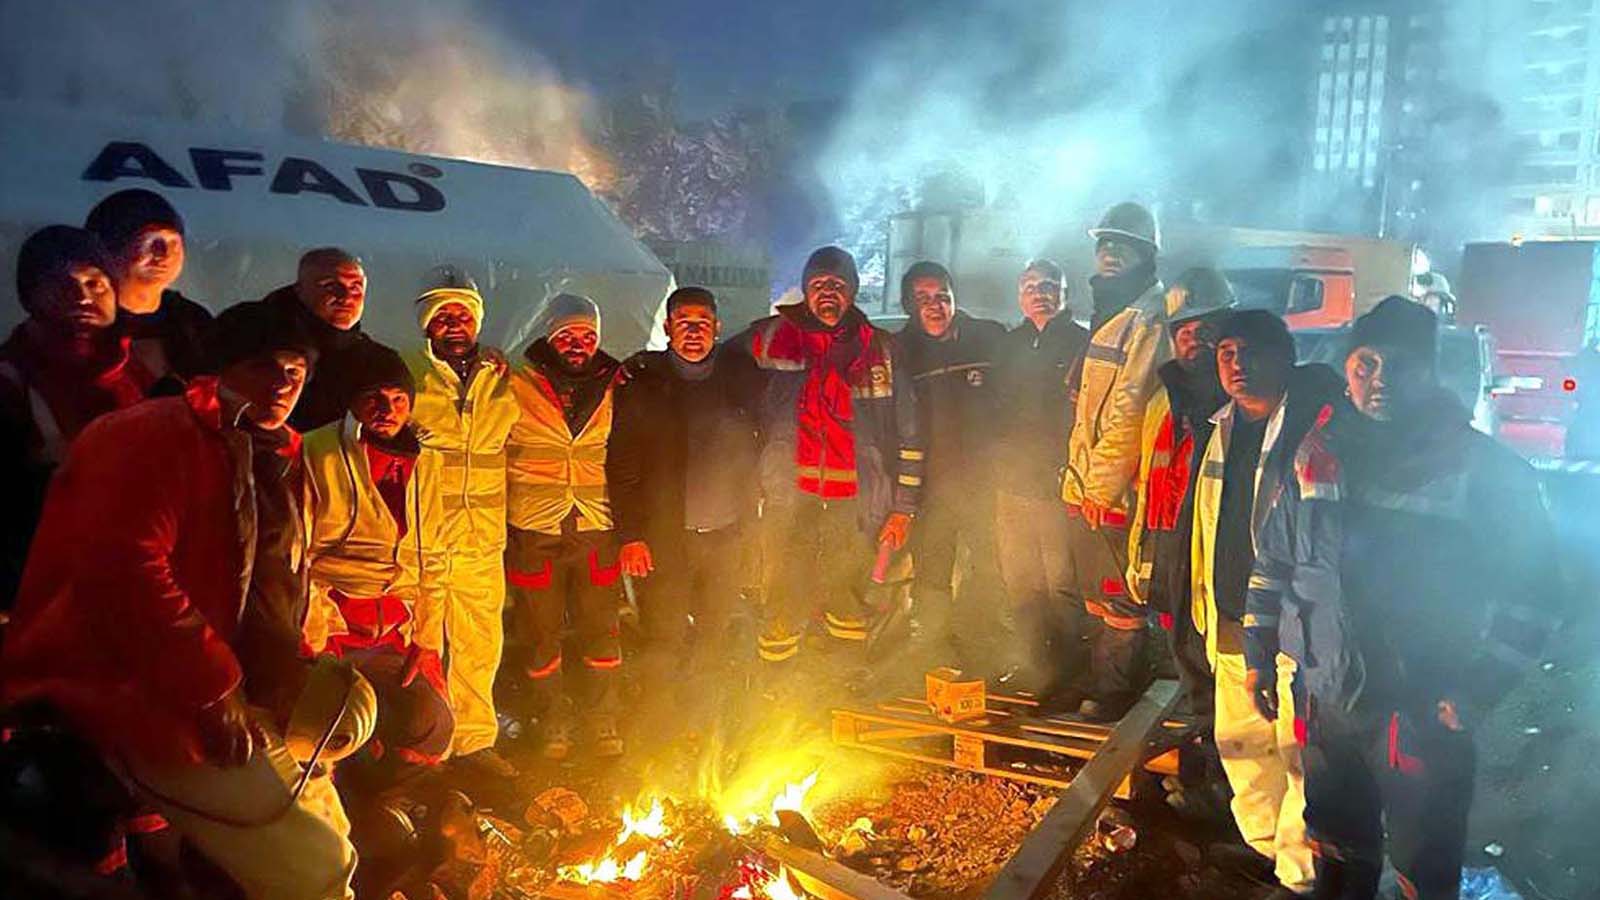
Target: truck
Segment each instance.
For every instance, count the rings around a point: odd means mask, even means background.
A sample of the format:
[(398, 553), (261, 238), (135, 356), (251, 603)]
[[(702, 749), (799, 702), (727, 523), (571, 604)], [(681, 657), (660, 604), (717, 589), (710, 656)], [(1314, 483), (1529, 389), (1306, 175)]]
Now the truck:
[[(317, 246), (338, 245), (362, 257), (370, 282), (363, 327), (392, 346), (405, 347), (419, 340), (412, 302), (436, 268), (449, 265), (473, 277), (487, 298), (485, 339), (515, 353), (531, 338), (543, 303), (560, 291), (583, 293), (600, 304), (604, 348), (626, 354), (660, 338), (664, 298), (673, 285), (672, 274), (584, 184), (569, 173), (540, 171), (284, 136), (243, 132), (225, 125), (90, 115), (76, 111), (5, 102), (0, 109), (0, 282), (10, 292), (19, 243), (33, 230), (52, 223), (79, 225), (97, 201), (120, 189), (143, 186), (163, 194), (187, 220), (187, 261), (178, 289), (217, 312), (236, 302), (256, 299), (294, 279), (299, 254)], [(16, 301), (0, 304), (0, 327), (6, 331), (24, 315)]]

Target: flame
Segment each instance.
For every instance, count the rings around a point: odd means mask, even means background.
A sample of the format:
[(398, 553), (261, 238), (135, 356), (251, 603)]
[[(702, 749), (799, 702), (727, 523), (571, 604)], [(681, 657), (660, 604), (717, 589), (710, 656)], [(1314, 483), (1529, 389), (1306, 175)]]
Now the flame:
[(562, 879), (582, 884), (595, 883), (612, 883), (620, 880), (637, 882), (643, 875), (647, 862), (647, 853), (641, 850), (622, 864), (609, 854), (596, 863), (584, 863), (573, 866), (563, 866), (558, 869), (558, 874)]
[(772, 900), (804, 900), (804, 895), (795, 891), (790, 883), (787, 867), (780, 867), (779, 871), (772, 881), (768, 882), (764, 887), (765, 895)]
[(631, 836), (638, 835), (653, 839), (661, 839), (668, 833), (664, 820), (664, 809), (659, 798), (655, 798), (648, 813), (640, 818), (635, 818), (635, 811), (630, 807), (622, 810), (622, 827), (615, 841), (616, 846), (622, 846)]
[(783, 791), (773, 798), (771, 805), (772, 815), (775, 823), (778, 812), (785, 810), (796, 812), (803, 812), (803, 806), (805, 799), (818, 780), (820, 770), (815, 770), (801, 782), (787, 784)]

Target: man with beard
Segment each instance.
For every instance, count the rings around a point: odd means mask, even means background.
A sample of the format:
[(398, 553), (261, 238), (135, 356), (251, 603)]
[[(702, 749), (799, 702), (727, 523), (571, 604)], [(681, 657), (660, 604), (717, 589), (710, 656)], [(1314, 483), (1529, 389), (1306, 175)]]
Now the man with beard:
[(421, 449), (417, 461), (422, 553), (416, 632), (418, 644), (445, 654), (449, 698), (455, 721), (452, 751), (456, 759), (494, 777), (513, 778), (517, 771), (494, 749), (500, 731), (492, 691), (504, 644), (507, 439), (520, 414), (504, 357), (499, 349), (479, 343), (486, 304), (475, 282), (451, 268), (435, 273), (435, 282), (416, 299), (417, 319), (425, 340), (407, 359), (417, 386), (413, 419)]
[[(923, 260), (910, 266), (901, 280), (901, 304), (911, 319), (896, 338), (917, 393), (918, 425), (928, 456), (918, 520), (911, 542), (915, 571), (913, 598), (921, 637), (939, 664), (951, 651), (959, 651), (967, 668), (990, 658), (998, 621), (982, 621), (974, 613), (992, 614), (999, 584), (993, 536), (993, 491), (988, 444), (994, 400), (990, 372), (996, 347), (1005, 330), (996, 322), (974, 318), (956, 308), (955, 288), (949, 272), (940, 264)], [(958, 554), (964, 548), (969, 560), (969, 570), (962, 573), (960, 601), (954, 595)], [(955, 613), (959, 609), (969, 629), (956, 628)]]
[(340, 248), (326, 247), (310, 250), (300, 257), (295, 283), (277, 289), (249, 305), (263, 308), (274, 318), (311, 336), (322, 364), (306, 386), (290, 425), (302, 433), (343, 418), (354, 393), (350, 385), (343, 383), (340, 374), (352, 369), (339, 363), (341, 355), (372, 339), (360, 328), (368, 280), (360, 259)]
[(171, 288), (183, 272), (186, 247), (185, 221), (167, 200), (153, 191), (137, 188), (118, 191), (101, 200), (89, 214), (84, 227), (98, 235), (111, 255), (115, 271), (110, 273), (117, 283), (118, 321), (121, 332), (132, 339), (131, 353), (157, 380), (152, 393), (178, 394), (188, 379), (206, 370), (205, 346), (213, 315), (206, 309)]
[(715, 344), (720, 329), (715, 296), (703, 287), (683, 287), (666, 299), (668, 350), (641, 352), (628, 360), (629, 382), (618, 391), (616, 422), (606, 460), (624, 573), (637, 580), (647, 640), (641, 682), (670, 708), (677, 687), (698, 692), (703, 707), (705, 689), (716, 686), (709, 676), (735, 657), (728, 648), (728, 626), (739, 601), (748, 541), (753, 535), (757, 503), (754, 405), (760, 376), (748, 356)]
[(1214, 734), (1221, 764), (1233, 791), (1232, 814), (1247, 847), (1221, 845), (1208, 854), (1211, 862), (1277, 877), (1280, 896), (1307, 893), (1312, 881), (1311, 849), (1305, 834), (1301, 757), (1289, 709), (1294, 663), (1281, 655), (1274, 666), (1275, 690), (1286, 713), (1275, 726), (1255, 709), (1246, 681), (1242, 623), (1257, 524), (1267, 515), (1270, 499), (1256, 488), (1276, 483), (1288, 469), (1291, 453), (1310, 428), (1318, 412), (1339, 394), (1339, 378), (1321, 364), (1295, 366), (1295, 343), (1282, 319), (1265, 310), (1239, 311), (1222, 322), (1217, 338), (1217, 370), (1229, 402), (1212, 416), (1214, 427), (1204, 451), (1195, 488), (1191, 577), (1191, 626), (1203, 639), (1206, 657), (1215, 676)]
[(1089, 676), (1079, 714), (1096, 722), (1119, 719), (1142, 691), (1146, 623), (1145, 610), (1133, 601), (1125, 585), (1129, 519), (1134, 503), (1133, 489), (1139, 466), (1140, 434), (1146, 406), (1159, 383), (1156, 370), (1171, 355), (1163, 288), (1155, 272), (1160, 237), (1153, 214), (1137, 203), (1127, 202), (1111, 208), (1090, 235), (1095, 241), (1096, 274), (1091, 280), (1094, 304), (1090, 343), (1082, 366), (1062, 495), (1069, 508), (1069, 543), (1077, 590), (1087, 611), (1099, 621), (1092, 624)]
[(1199, 471), (1198, 461), (1213, 428), (1209, 418), (1227, 400), (1218, 377), (1215, 355), (1217, 326), (1235, 301), (1226, 279), (1214, 269), (1196, 268), (1185, 271), (1168, 291), (1169, 326), (1175, 357), (1157, 369), (1161, 384), (1146, 410), (1142, 433), (1136, 512), (1130, 524), (1128, 588), (1135, 601), (1157, 613), (1170, 646), (1189, 711), (1209, 724), (1214, 690), (1203, 642), (1199, 641), (1189, 613), (1193, 486)]
[(1315, 897), (1368, 900), (1376, 895), (1386, 847), (1406, 897), (1458, 897), (1476, 764), (1472, 732), (1537, 659), (1569, 601), (1537, 476), (1528, 463), (1470, 426), (1470, 413), (1437, 381), (1437, 319), (1431, 311), (1403, 297), (1390, 297), (1355, 322), (1343, 367), (1349, 401), (1325, 404), (1295, 454), (1293, 468), (1270, 487), (1271, 509), (1258, 533), (1244, 616), (1245, 687), (1266, 720), (1289, 714), (1281, 705), (1280, 652), (1298, 666), (1296, 708), (1304, 711), (1305, 823), (1315, 856)]
[(93, 233), (68, 226), (49, 226), (30, 235), (19, 248), (16, 274), (17, 296), (28, 316), (0, 347), (0, 456), (6, 472), (4, 543), (0, 550), (0, 610), (11, 607), (52, 473), (61, 462), (72, 439), (97, 416), (138, 402), (154, 380), (131, 356), (128, 339), (116, 332), (117, 296), (113, 280), (114, 262)]
[[(588, 298), (562, 293), (552, 298), (543, 314), (546, 335), (529, 346), (510, 383), (521, 413), (508, 438), (508, 539), (506, 573), (524, 641), (532, 648), (523, 674), (543, 726), (543, 754), (551, 760), (564, 759), (573, 749), (574, 714), (581, 708), (595, 755), (618, 756), (624, 749), (617, 721), (621, 651), (618, 617), (619, 565), (606, 474), (607, 447), (613, 429), (615, 388), (622, 378), (619, 362), (599, 349), (601, 323), (598, 307)], [(564, 625), (570, 622), (582, 666), (581, 691), (567, 690), (562, 651)]]
[(1040, 258), (1029, 263), (1018, 280), (1018, 300), (1024, 320), (997, 342), (994, 367), (993, 459), (997, 484), (995, 530), (1000, 569), (1013, 619), (1023, 686), (1039, 693), (1044, 702), (1054, 705), (1083, 664), (1081, 648), (1083, 609), (1075, 603), (1067, 511), (1060, 498), (1072, 419), (1072, 383), (1088, 343), (1088, 334), (1065, 310), (1064, 272), (1056, 262)]
[(918, 435), (913, 387), (889, 334), (871, 325), (854, 303), (860, 283), (853, 256), (831, 245), (813, 252), (802, 272), (803, 303), (780, 306), (775, 315), (757, 322), (733, 342), (768, 375), (757, 416), (762, 438), (759, 461), (764, 498), (762, 521), (766, 605), (757, 650), (762, 661), (781, 667), (798, 654), (805, 627), (817, 605), (823, 608), (830, 643), (837, 652), (865, 647), (869, 628), (863, 598), (876, 553), (898, 551), (906, 544), (922, 483), (923, 449)]

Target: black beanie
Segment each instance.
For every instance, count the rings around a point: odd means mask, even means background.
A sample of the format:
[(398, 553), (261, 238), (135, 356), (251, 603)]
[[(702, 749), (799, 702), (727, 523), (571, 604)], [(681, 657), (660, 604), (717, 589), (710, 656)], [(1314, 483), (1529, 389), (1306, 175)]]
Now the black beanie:
[(299, 323), (299, 317), (285, 316), (258, 303), (245, 303), (226, 309), (215, 321), (209, 343), (211, 366), (209, 370), (218, 372), (236, 363), (264, 355), (285, 350), (299, 353), (305, 356), (309, 368), (316, 365), (318, 355), (313, 337)]
[(108, 278), (112, 276), (111, 260), (101, 240), (90, 231), (66, 225), (51, 225), (34, 232), (25, 239), (18, 251), (16, 270), (17, 297), (23, 308), (31, 314), (30, 296), (42, 283), (79, 265), (92, 265), (102, 270)]
[(1375, 307), (1355, 320), (1351, 331), (1347, 354), (1362, 346), (1381, 347), (1414, 354), (1431, 368), (1436, 363), (1437, 343), (1437, 318), (1433, 311), (1422, 305), (1399, 295), (1390, 295)]
[(815, 274), (824, 273), (835, 275), (848, 283), (852, 297), (859, 291), (859, 277), (855, 260), (850, 253), (839, 247), (830, 245), (818, 249), (811, 254), (804, 267), (801, 282), (802, 288)]
[(89, 213), (85, 226), (89, 230), (95, 232), (112, 252), (120, 252), (144, 229), (155, 226), (169, 228), (182, 235), (186, 232), (183, 219), (173, 206), (162, 196), (148, 189), (136, 188), (119, 191), (101, 200)]
[(912, 264), (903, 275), (900, 288), (900, 300), (902, 308), (908, 315), (914, 315), (916, 310), (912, 290), (912, 281), (921, 278), (935, 278), (944, 283), (954, 299), (955, 288), (951, 274), (944, 266), (936, 262), (923, 260)]
[(709, 308), (714, 314), (717, 310), (717, 302), (713, 292), (706, 288), (697, 286), (688, 286), (675, 289), (666, 299), (666, 311), (669, 316), (679, 307), (685, 305), (703, 306)]
[(1287, 325), (1281, 317), (1265, 309), (1247, 309), (1227, 314), (1218, 325), (1217, 343), (1230, 338), (1243, 339), (1248, 346), (1258, 351), (1269, 351), (1275, 353), (1288, 365), (1293, 365), (1297, 358), (1296, 346)]
[(396, 351), (375, 341), (363, 341), (355, 344), (330, 361), (327, 367), (329, 376), (334, 378), (351, 400), (364, 392), (383, 387), (398, 387), (415, 399), (415, 382), (410, 370)]

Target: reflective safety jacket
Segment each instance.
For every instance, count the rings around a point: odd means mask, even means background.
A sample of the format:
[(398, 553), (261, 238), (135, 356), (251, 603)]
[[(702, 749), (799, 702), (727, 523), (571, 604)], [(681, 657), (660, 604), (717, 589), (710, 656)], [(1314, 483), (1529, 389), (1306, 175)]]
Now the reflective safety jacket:
[(614, 527), (606, 481), (606, 455), (614, 414), (614, 394), (621, 367), (611, 360), (613, 373), (597, 406), (575, 435), (571, 430), (554, 385), (535, 363), (520, 364), (511, 377), (511, 387), (519, 408), (519, 416), (508, 438), (508, 525), (523, 530), (559, 535), (563, 519), (576, 510), (578, 531), (608, 531)]
[(1135, 508), (1134, 487), (1140, 461), (1140, 441), (1146, 405), (1159, 386), (1157, 368), (1173, 354), (1166, 324), (1165, 288), (1157, 281), (1124, 309), (1109, 318), (1092, 334), (1082, 367), (1062, 495), (1067, 504), (1079, 505), (1086, 497), (1125, 515)]
[(374, 642), (395, 635), (408, 639), (416, 596), (416, 574), (421, 567), (422, 530), (413, 524), (419, 519), (418, 480), (414, 471), (406, 484), (407, 527), (403, 530), (388, 508), (373, 479), (367, 451), (360, 439), (361, 425), (348, 413), (344, 420), (316, 429), (304, 437), (303, 455), (312, 508), (311, 577), (314, 586), (305, 637), (312, 649), (321, 649), (329, 637), (359, 633)]
[(418, 486), (421, 515), (416, 525), (425, 554), (439, 554), (457, 550), (491, 554), (504, 549), (506, 538), (507, 439), (520, 414), (508, 375), (500, 375), (492, 362), (480, 356), (465, 387), (453, 367), (434, 356), (427, 342), (406, 360), (417, 385), (412, 420), (421, 449), (414, 478)]
[[(1211, 417), (1212, 429), (1199, 464), (1199, 474), (1194, 486), (1194, 513), (1191, 542), (1190, 622), (1206, 639), (1207, 659), (1216, 668), (1219, 613), (1214, 576), (1217, 556), (1217, 540), (1227, 456), (1237, 411), (1236, 403), (1229, 401)], [(1288, 471), (1288, 460), (1314, 423), (1317, 412), (1339, 395), (1342, 381), (1329, 367), (1320, 364), (1297, 366), (1291, 373), (1285, 398), (1267, 419), (1256, 469), (1249, 533), (1254, 537), (1268, 514), (1271, 498), (1263, 494)], [(1240, 653), (1242, 648), (1233, 647), (1227, 652)]]

